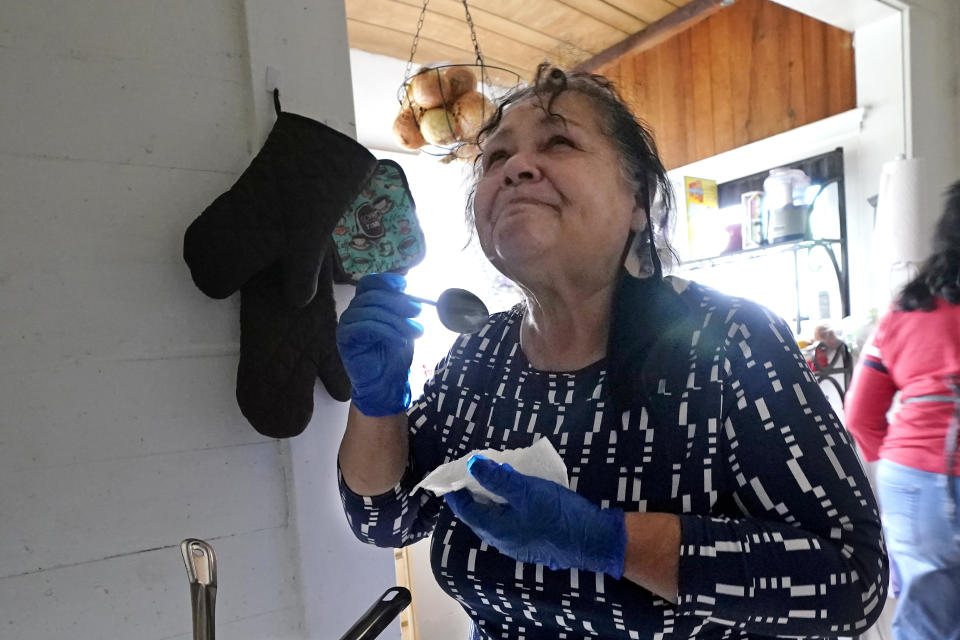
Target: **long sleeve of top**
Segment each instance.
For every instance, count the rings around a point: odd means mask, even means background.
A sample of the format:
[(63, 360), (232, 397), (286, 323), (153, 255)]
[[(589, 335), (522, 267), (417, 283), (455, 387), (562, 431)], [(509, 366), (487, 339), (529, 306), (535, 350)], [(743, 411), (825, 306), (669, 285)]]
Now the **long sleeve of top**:
[(875, 332), (864, 349), (845, 398), (844, 407), (848, 428), (855, 438), (866, 461), (873, 462), (880, 457), (879, 452), (888, 429), (887, 415), (898, 389), (883, 360), (878, 343), (883, 331), (879, 333)]
[[(846, 425), (855, 438), (867, 461), (873, 461), (882, 457), (913, 468), (936, 473), (946, 473), (945, 436), (954, 411), (950, 401), (911, 402), (923, 398), (953, 398), (946, 381), (952, 376), (960, 374), (960, 305), (951, 305), (939, 297), (932, 311), (905, 311), (892, 309), (882, 317), (859, 362), (845, 400)], [(887, 415), (895, 395), (899, 390), (902, 403), (892, 422), (888, 424)]]
[[(484, 638), (698, 638), (831, 637), (854, 634), (872, 624), (883, 602), (886, 568), (876, 504), (847, 435), (821, 392), (784, 323), (760, 306), (671, 278), (693, 327), (664, 356), (652, 359), (656, 368), (629, 411), (613, 410), (603, 360), (576, 372), (543, 372), (530, 367), (519, 346), (520, 309), (497, 315), (478, 333), (460, 337), (408, 414), (412, 451), (407, 474), (394, 490), (373, 498), (358, 497), (340, 484), (352, 530), (362, 539), (386, 546), (404, 545), (432, 531), (431, 562), (438, 584), (463, 606)], [(672, 605), (631, 582), (577, 570), (556, 571), (517, 562), (486, 545), (453, 516), (438, 497), (409, 492), (418, 480), (438, 465), (477, 449), (526, 447), (540, 437), (549, 438), (567, 465), (571, 488), (602, 507), (679, 514), (682, 530), (678, 605)]]

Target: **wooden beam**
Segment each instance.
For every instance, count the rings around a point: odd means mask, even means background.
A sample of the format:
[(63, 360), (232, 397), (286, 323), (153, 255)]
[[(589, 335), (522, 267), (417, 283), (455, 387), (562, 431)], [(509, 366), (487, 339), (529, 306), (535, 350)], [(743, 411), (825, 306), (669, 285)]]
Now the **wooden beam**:
[(644, 29), (631, 35), (620, 42), (598, 53), (593, 57), (575, 66), (572, 71), (591, 72), (604, 65), (614, 61), (629, 53), (634, 54), (650, 49), (694, 25), (733, 3), (736, 0), (692, 0), (687, 4), (650, 25)]

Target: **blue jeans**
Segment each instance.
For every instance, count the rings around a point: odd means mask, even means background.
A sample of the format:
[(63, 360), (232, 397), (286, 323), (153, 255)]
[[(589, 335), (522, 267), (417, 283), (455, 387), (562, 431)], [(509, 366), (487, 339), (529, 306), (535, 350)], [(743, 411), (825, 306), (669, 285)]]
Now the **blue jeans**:
[[(953, 504), (947, 489), (948, 476), (918, 470), (882, 459), (877, 467), (877, 484), (887, 548), (900, 579), (900, 595), (893, 623), (893, 633), (896, 640), (960, 640), (960, 514), (952, 512)], [(960, 495), (960, 476), (951, 479)]]

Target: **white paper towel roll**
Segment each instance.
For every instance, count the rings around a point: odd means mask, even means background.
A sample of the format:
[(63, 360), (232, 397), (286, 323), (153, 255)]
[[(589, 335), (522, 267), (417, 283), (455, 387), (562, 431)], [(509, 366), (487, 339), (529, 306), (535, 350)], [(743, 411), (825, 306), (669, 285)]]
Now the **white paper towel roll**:
[(928, 213), (926, 209), (928, 201), (924, 180), (924, 162), (922, 158), (908, 159), (901, 157), (882, 165), (877, 203), (874, 248), (877, 256), (888, 268), (901, 263), (918, 263), (923, 261), (930, 252), (931, 230), (927, 225)]

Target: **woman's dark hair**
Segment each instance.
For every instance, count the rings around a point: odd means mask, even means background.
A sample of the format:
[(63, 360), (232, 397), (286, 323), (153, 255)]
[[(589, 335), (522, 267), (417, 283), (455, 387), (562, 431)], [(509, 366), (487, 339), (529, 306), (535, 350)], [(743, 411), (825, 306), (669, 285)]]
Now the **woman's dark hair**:
[(960, 304), (960, 181), (956, 181), (946, 192), (946, 202), (944, 211), (936, 225), (933, 244), (933, 253), (922, 265), (917, 276), (906, 285), (898, 297), (897, 305), (901, 310), (908, 311), (922, 310), (929, 311), (935, 309), (937, 296), (943, 297), (951, 305)]
[[(600, 75), (578, 72), (567, 72), (544, 61), (538, 66), (533, 84), (513, 90), (499, 100), (496, 110), (480, 129), (476, 139), (482, 148), (482, 141), (498, 128), (505, 112), (513, 105), (531, 99), (537, 99), (544, 112), (553, 117), (562, 119), (562, 115), (552, 111), (554, 100), (564, 92), (575, 92), (589, 99), (596, 110), (600, 129), (615, 146), (621, 159), (620, 166), (624, 178), (633, 188), (637, 204), (646, 211), (659, 247), (660, 257), (669, 261), (674, 255), (668, 241), (670, 218), (674, 202), (673, 189), (657, 151), (653, 136), (648, 127), (632, 113), (610, 80)], [(473, 207), (476, 184), (482, 174), (482, 151), (474, 161), (473, 184), (469, 191), (466, 210), (468, 222), (473, 223)], [(653, 271), (649, 243), (650, 233), (644, 233), (636, 244), (642, 268)]]

